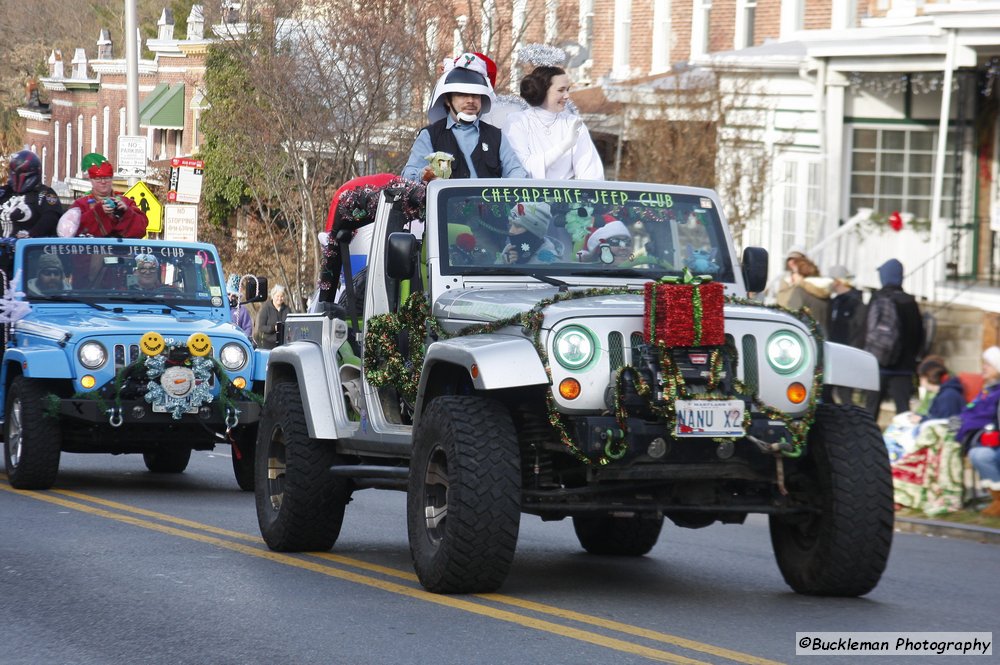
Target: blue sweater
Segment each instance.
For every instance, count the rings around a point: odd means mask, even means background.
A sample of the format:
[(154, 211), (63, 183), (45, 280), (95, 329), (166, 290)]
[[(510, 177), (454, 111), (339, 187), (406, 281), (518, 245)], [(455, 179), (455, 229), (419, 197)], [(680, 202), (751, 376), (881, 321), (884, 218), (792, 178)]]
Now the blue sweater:
[(927, 415), (928, 419), (948, 418), (960, 414), (963, 410), (966, 404), (964, 397), (964, 391), (960, 380), (956, 377), (951, 377), (941, 385), (938, 393), (932, 401)]

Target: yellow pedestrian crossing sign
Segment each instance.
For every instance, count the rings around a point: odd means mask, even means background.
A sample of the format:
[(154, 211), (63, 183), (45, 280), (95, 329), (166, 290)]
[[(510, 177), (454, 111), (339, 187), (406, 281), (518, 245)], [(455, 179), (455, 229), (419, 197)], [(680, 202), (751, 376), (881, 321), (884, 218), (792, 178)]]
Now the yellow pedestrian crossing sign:
[(147, 233), (161, 233), (163, 229), (162, 216), (163, 212), (163, 208), (152, 192), (144, 182), (139, 181), (125, 192), (124, 196), (130, 198), (137, 206), (141, 210), (146, 214), (148, 222), (147, 229)]

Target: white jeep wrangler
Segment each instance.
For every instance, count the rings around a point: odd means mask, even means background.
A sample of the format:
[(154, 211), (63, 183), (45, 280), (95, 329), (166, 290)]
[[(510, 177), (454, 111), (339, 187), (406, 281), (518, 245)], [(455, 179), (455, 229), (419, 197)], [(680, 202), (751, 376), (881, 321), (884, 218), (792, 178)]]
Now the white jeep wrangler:
[[(346, 269), (346, 307), (330, 305), (325, 313), (288, 316), (281, 345), (270, 353), (264, 409), (256, 449), (256, 503), (260, 529), (269, 548), (282, 551), (325, 550), (335, 545), (352, 492), (366, 488), (406, 490), (409, 544), (420, 583), (431, 592), (489, 592), (501, 586), (513, 561), (522, 511), (551, 521), (571, 517), (582, 548), (595, 555), (642, 556), (656, 544), (665, 516), (680, 527), (699, 528), (717, 522), (741, 524), (749, 513), (767, 513), (776, 559), (786, 582), (799, 593), (856, 596), (874, 589), (886, 564), (892, 538), (892, 487), (887, 454), (874, 419), (859, 407), (823, 402), (824, 384), (877, 390), (878, 368), (871, 354), (822, 340), (809, 314), (768, 307), (747, 298), (765, 285), (767, 253), (748, 247), (739, 262), (715, 191), (642, 183), (490, 180), (460, 180), (390, 185), (379, 192), (377, 207), (341, 211), (334, 226), (330, 273)], [(374, 224), (365, 272), (350, 275), (349, 240), (360, 221)]]

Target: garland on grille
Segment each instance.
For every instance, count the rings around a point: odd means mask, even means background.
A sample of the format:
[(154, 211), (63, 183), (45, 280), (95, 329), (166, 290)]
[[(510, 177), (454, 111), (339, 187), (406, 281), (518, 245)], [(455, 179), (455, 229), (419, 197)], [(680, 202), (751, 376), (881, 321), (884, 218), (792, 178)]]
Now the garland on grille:
[[(117, 371), (109, 390), (77, 391), (70, 399), (86, 399), (96, 401), (100, 410), (106, 412), (111, 408), (121, 408), (121, 392), (128, 377), (135, 373), (148, 379), (145, 400), (151, 404), (155, 403), (164, 404), (168, 401), (161, 385), (155, 379), (161, 375), (166, 367), (166, 358), (171, 350), (187, 347), (184, 343), (166, 344), (162, 352), (154, 356), (140, 356)], [(235, 407), (235, 401), (250, 401), (263, 405), (263, 397), (249, 390), (234, 387), (224, 365), (214, 357), (201, 357), (189, 356), (182, 364), (191, 367), (197, 379), (203, 382), (192, 389), (198, 398), (197, 404), (193, 398), (190, 403), (195, 406), (216, 401), (223, 417), (231, 410), (239, 416), (240, 410)], [(58, 417), (61, 400), (57, 395), (49, 393), (45, 398), (43, 413), (45, 417)], [(213, 372), (218, 379), (220, 390), (217, 398), (210, 393), (208, 382)], [(183, 414), (183, 408), (176, 404), (170, 411), (174, 419), (179, 419)], [(103, 395), (110, 392), (111, 406)]]
[[(367, 320), (364, 344), (365, 378), (375, 387), (394, 386), (411, 405), (416, 400), (428, 335), (442, 339), (495, 332), (510, 326), (520, 326), (528, 333), (551, 385), (552, 376), (548, 355), (540, 339), (545, 309), (555, 303), (582, 298), (637, 293), (625, 288), (601, 288), (565, 292), (540, 300), (527, 311), (489, 323), (469, 325), (452, 334), (447, 333), (432, 315), (424, 292), (413, 293), (397, 312), (373, 316)], [(677, 399), (721, 399), (713, 394), (689, 394), (680, 370), (671, 358), (666, 345), (656, 344), (660, 354), (666, 400), (663, 406), (655, 404), (652, 387), (644, 380), (637, 368), (627, 365), (619, 369), (614, 379), (616, 387), (614, 413), (623, 435), (618, 444), (610, 443), (599, 457), (593, 458), (575, 444), (566, 427), (551, 390), (545, 391), (548, 421), (560, 441), (575, 458), (587, 464), (604, 465), (625, 455), (628, 412), (620, 400), (623, 377), (628, 373), (635, 378), (637, 391), (648, 403), (651, 410), (665, 420), (671, 429), (676, 422), (675, 404)], [(763, 402), (755, 395), (750, 395), (742, 382), (734, 379), (734, 389), (738, 396), (748, 400), (769, 419), (783, 422), (791, 433), (793, 450), (782, 453), (790, 458), (801, 455), (808, 432), (813, 422), (823, 376), (821, 363), (817, 362), (806, 413), (797, 420)], [(774, 309), (794, 316), (807, 326), (821, 350), (823, 338), (816, 322), (807, 308), (793, 310), (777, 305), (767, 305), (744, 298), (725, 297), (727, 303)], [(722, 351), (715, 349), (710, 358), (709, 392), (718, 385), (724, 365)], [(404, 357), (397, 342), (404, 332), (409, 335), (409, 355)], [(733, 345), (727, 345), (724, 350), (736, 358), (738, 353)], [(744, 413), (744, 427), (749, 425), (751, 413), (748, 408)], [(740, 437), (713, 437), (714, 441), (733, 441)]]

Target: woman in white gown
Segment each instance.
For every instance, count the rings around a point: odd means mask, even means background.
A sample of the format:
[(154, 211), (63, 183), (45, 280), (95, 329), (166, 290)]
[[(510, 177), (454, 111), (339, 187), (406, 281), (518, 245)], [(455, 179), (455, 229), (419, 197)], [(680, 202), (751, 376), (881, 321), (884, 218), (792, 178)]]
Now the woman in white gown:
[(531, 178), (604, 180), (604, 170), (600, 157), (581, 118), (566, 109), (569, 98), (570, 83), (564, 69), (553, 66), (540, 66), (523, 78), (520, 84), (520, 93), (529, 105), (529, 109), (511, 114), (505, 135)]

